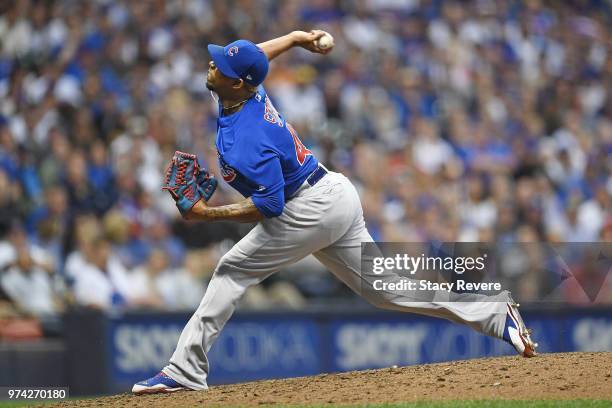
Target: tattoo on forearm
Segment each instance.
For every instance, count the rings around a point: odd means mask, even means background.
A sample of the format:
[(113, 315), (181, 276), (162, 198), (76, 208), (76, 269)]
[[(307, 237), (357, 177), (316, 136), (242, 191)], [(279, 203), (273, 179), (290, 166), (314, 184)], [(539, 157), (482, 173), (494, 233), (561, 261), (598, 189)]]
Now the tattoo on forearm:
[(254, 222), (263, 219), (263, 215), (254, 204), (251, 198), (248, 198), (237, 203), (216, 207), (203, 207), (197, 214), (199, 218), (209, 221), (228, 220), (242, 222)]

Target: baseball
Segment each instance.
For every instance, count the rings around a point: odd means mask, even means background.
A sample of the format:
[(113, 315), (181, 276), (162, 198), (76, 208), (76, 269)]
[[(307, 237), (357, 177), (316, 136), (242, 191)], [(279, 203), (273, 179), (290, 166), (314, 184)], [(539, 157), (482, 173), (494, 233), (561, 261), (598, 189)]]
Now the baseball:
[(316, 45), (319, 49), (324, 50), (326, 50), (334, 46), (334, 40), (331, 34), (327, 33), (324, 34), (324, 35), (317, 40), (316, 41)]

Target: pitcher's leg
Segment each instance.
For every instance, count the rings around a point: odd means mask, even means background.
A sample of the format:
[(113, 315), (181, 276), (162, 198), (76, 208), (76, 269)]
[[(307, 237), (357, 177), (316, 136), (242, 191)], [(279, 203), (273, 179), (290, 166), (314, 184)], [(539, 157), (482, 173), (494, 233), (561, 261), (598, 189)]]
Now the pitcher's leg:
[[(248, 261), (248, 255), (256, 252), (258, 248), (265, 246), (267, 242), (266, 234), (257, 226), (245, 237), (220, 259), (204, 296), (196, 311), (183, 329), (176, 348), (168, 364), (162, 371), (181, 384), (192, 389), (207, 389), (206, 381), (209, 369), (207, 353), (220, 332), (233, 313), (237, 303), (247, 288), (260, 282), (275, 271), (274, 265), (254, 265)], [(246, 270), (243, 265), (249, 264), (253, 268)]]
[[(504, 328), (507, 312), (506, 308), (507, 296), (503, 295), (496, 301), (463, 302), (438, 300), (434, 299), (426, 301), (404, 295), (389, 292), (372, 290), (371, 283), (380, 276), (374, 277), (362, 276), (361, 271), (361, 245), (357, 246), (331, 246), (315, 253), (315, 257), (320, 261), (336, 276), (354, 291), (375, 306), (385, 309), (419, 314), (443, 318), (459, 323), (465, 324), (482, 333), (501, 338)], [(382, 277), (387, 282), (395, 278), (389, 275)], [(446, 293), (441, 293), (443, 300)], [(396, 274), (395, 279), (399, 279)]]
[(287, 233), (271, 230), (262, 223), (257, 226), (228, 252), (219, 262), (203, 299), (198, 308), (185, 327), (180, 337), (175, 351), (168, 366), (164, 367), (163, 372), (181, 384), (193, 389), (206, 389), (209, 369), (207, 353), (222, 329), (233, 313), (238, 302), (248, 287), (259, 283), (274, 272), (301, 259), (319, 248), (308, 244), (304, 239), (316, 242), (311, 237), (317, 233), (316, 229), (305, 230), (301, 237), (287, 236)]
[(403, 293), (373, 290), (372, 284), (376, 278), (389, 282), (396, 281), (403, 278), (393, 272), (377, 275), (366, 276), (361, 269), (361, 242), (374, 242), (366, 229), (359, 197), (352, 184), (348, 189), (352, 192), (350, 200), (354, 205), (346, 207), (353, 209), (353, 218), (351, 226), (338, 241), (314, 254), (324, 265), (351, 289), (377, 307), (438, 317), (467, 325), (482, 333), (502, 339), (513, 345), (519, 353), (527, 357), (534, 356), (537, 344), (533, 342), (527, 329), (509, 292), (505, 291), (493, 297), (489, 297), (481, 295), (449, 293), (445, 291), (437, 291), (433, 298)]
[(399, 280), (401, 277), (393, 273), (375, 276), (366, 276), (361, 270), (361, 242), (374, 242), (365, 226), (362, 209), (357, 192), (353, 188), (354, 214), (352, 225), (342, 237), (332, 245), (314, 254), (332, 273), (358, 294), (377, 307), (444, 318), (459, 323), (466, 324), (480, 332), (501, 338), (503, 334), (507, 311), (506, 301), (510, 300), (507, 293), (500, 294), (500, 301), (462, 302), (449, 302), (447, 292), (436, 294), (435, 298), (428, 301), (416, 297), (411, 299), (403, 294), (378, 291), (372, 289), (371, 284), (376, 279), (382, 279), (386, 281)]
[(184, 328), (169, 363), (162, 371), (180, 383), (192, 389), (206, 389), (209, 369), (207, 354), (218, 335), (235, 310), (236, 304), (249, 286), (257, 284), (272, 272), (259, 274), (255, 274), (237, 279), (225, 264), (220, 263), (216, 272), (211, 280), (204, 297), (197, 310), (192, 316)]
[(344, 212), (344, 206), (340, 205), (345, 195), (343, 190), (332, 190), (334, 178), (330, 177), (317, 185), (320, 189), (296, 198), (286, 205), (282, 216), (262, 221), (224, 256), (219, 263), (204, 297), (196, 312), (189, 321), (183, 331), (169, 365), (164, 368), (163, 372), (181, 384), (193, 389), (205, 389), (209, 368), (207, 354), (212, 344), (232, 314), (238, 301), (249, 286), (257, 284), (273, 273), (332, 243), (345, 233), (350, 225), (350, 221)]

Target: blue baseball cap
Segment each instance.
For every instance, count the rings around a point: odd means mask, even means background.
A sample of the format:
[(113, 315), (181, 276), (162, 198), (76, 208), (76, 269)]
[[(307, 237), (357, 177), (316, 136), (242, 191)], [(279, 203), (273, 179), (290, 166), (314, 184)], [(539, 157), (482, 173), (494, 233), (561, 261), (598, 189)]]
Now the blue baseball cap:
[(233, 42), (224, 47), (212, 44), (208, 44), (208, 51), (217, 68), (226, 76), (232, 78), (241, 79), (253, 86), (259, 86), (264, 80), (268, 72), (269, 64), (267, 57), (263, 51), (257, 45), (250, 41), (241, 39)]

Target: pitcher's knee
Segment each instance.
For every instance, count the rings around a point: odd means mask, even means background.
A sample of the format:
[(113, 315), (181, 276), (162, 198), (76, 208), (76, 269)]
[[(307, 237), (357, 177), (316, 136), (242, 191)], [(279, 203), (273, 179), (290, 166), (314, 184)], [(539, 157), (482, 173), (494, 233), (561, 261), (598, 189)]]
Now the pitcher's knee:
[(230, 273), (239, 269), (238, 266), (241, 260), (235, 257), (231, 256), (230, 251), (220, 258), (214, 270), (214, 274), (220, 275)]
[(230, 251), (223, 256), (219, 261), (214, 271), (214, 276), (228, 276), (234, 281), (243, 283), (247, 282), (251, 285), (259, 282), (277, 270), (267, 268), (263, 268), (254, 262), (249, 262), (249, 258), (241, 254), (235, 254)]
[(394, 309), (394, 305), (387, 297), (380, 293), (375, 292), (373, 293), (369, 293), (366, 295), (364, 297), (367, 302), (376, 307), (382, 309)]

